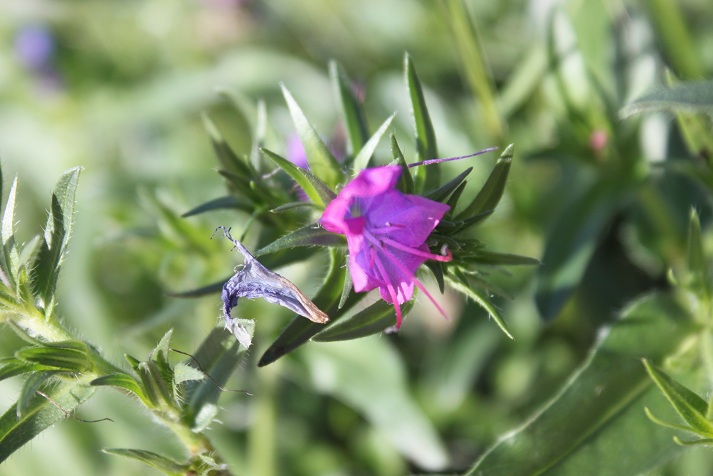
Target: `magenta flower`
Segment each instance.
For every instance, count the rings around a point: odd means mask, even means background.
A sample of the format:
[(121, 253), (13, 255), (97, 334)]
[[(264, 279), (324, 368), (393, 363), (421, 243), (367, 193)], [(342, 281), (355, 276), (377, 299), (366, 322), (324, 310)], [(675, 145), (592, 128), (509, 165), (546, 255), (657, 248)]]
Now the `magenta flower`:
[(383, 299), (394, 305), (397, 319), (395, 330), (401, 326), (402, 316), (400, 305), (412, 298), (415, 285), (434, 303), (441, 313), (445, 315), (443, 311), (415, 276), (415, 272), (422, 263), (428, 259), (445, 262), (450, 261), (452, 257), (449, 252), (447, 256), (432, 254), (425, 242), (450, 206), (418, 196), (403, 193), (395, 188), (402, 169), (398, 166), (382, 166), (364, 170), (343, 188), (336, 198), (328, 204), (319, 222), (328, 231), (346, 235), (349, 254), (349, 267), (355, 292), (363, 292), (378, 288)]

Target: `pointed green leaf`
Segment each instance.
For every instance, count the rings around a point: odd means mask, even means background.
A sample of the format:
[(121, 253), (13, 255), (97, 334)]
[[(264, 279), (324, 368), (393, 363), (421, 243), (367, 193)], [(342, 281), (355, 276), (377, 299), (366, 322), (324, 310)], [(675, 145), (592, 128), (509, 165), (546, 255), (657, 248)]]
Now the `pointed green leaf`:
[(209, 135), (216, 155), (220, 163), (225, 170), (245, 180), (249, 181), (253, 176), (251, 169), (241, 158), (239, 158), (225, 140), (215, 124), (205, 112), (202, 116), (204, 125)]
[(514, 474), (569, 475), (587, 474), (594, 466), (600, 474), (640, 474), (671, 454), (670, 431), (651, 424), (641, 408), (663, 402), (639, 361), (642, 356), (658, 363), (677, 349), (693, 330), (691, 318), (675, 299), (666, 294), (651, 294), (640, 299), (622, 311), (621, 316), (611, 327), (604, 330), (588, 358), (550, 402), (528, 419), (524, 426), (504, 436), (482, 456), (468, 474)]
[(514, 145), (512, 144), (505, 148), (485, 183), (474, 199), (463, 211), (458, 214), (459, 218), (464, 219), (485, 212), (494, 210), (499, 202), (503, 194), (512, 161), (514, 149)]
[(299, 208), (310, 208), (314, 209), (319, 207), (315, 204), (311, 202), (291, 202), (276, 207), (270, 210), (270, 212), (278, 214), (282, 213), (286, 211), (293, 210)]
[(202, 380), (207, 377), (203, 372), (197, 369), (192, 367), (185, 363), (180, 362), (175, 365), (174, 370), (174, 384), (177, 385), (181, 384), (187, 381), (197, 381)]
[(2, 225), (0, 229), (0, 235), (2, 239), (2, 262), (0, 262), (0, 276), (5, 282), (3, 284), (10, 289), (14, 289), (15, 275), (17, 274), (20, 260), (14, 235), (14, 226), (17, 189), (18, 180), (15, 178), (12, 185), (6, 202), (2, 219)]
[(507, 336), (511, 339), (513, 339), (513, 337), (507, 328), (498, 310), (490, 300), (486, 293), (481, 292), (479, 289), (473, 288), (466, 282), (456, 279), (451, 276), (447, 275), (446, 279), (453, 288), (463, 294), (488, 312), (490, 316)]
[(582, 193), (567, 204), (548, 233), (545, 249), (541, 260), (543, 264), (538, 269), (538, 277), (536, 297), (536, 304), (542, 318), (546, 321), (554, 319), (578, 286), (594, 252), (601, 233), (622, 202), (624, 191), (619, 190), (607, 182), (597, 182), (591, 185), (581, 186)]
[(709, 261), (705, 255), (702, 238), (700, 221), (695, 209), (692, 209), (690, 214), (688, 235), (687, 252), (687, 270), (690, 277), (686, 284), (692, 288), (698, 295), (709, 299), (710, 293), (710, 283), (708, 277), (708, 269)]
[(239, 200), (237, 197), (231, 195), (229, 196), (221, 197), (211, 200), (196, 207), (182, 214), (181, 217), (185, 218), (210, 211), (226, 209), (239, 209), (246, 212), (251, 212), (254, 207)]
[(47, 223), (44, 232), (44, 238), (31, 271), (31, 283), (36, 295), (39, 300), (38, 304), (45, 309), (46, 314), (50, 312), (54, 302), (54, 292), (60, 268), (66, 252), (73, 223), (74, 207), (76, 189), (81, 168), (75, 167), (64, 173), (57, 183), (52, 194), (52, 200)]
[(19, 359), (24, 361), (71, 372), (84, 372), (92, 368), (92, 364), (88, 357), (88, 350), (85, 343), (77, 341), (68, 341), (64, 342), (52, 343), (41, 347), (27, 347), (16, 351), (15, 356)]
[[(393, 305), (380, 300), (346, 320), (341, 321), (315, 336), (312, 340), (323, 342), (329, 342), (349, 340), (360, 338), (382, 332), (392, 327), (396, 324), (396, 319)], [(413, 306), (413, 300), (404, 304), (402, 308), (402, 312), (404, 316), (408, 313)]]
[(27, 373), (40, 371), (49, 370), (47, 367), (37, 364), (22, 361), (12, 358), (8, 359), (4, 359), (0, 364), (0, 381), (19, 375)]
[(707, 420), (705, 416), (708, 405), (705, 400), (681, 384), (677, 382), (660, 369), (653, 365), (645, 359), (642, 359), (648, 373), (661, 391), (684, 421), (690, 426), (690, 430), (705, 438), (713, 438), (713, 423)]
[(165, 474), (179, 476), (187, 474), (190, 467), (188, 464), (182, 464), (168, 458), (146, 450), (130, 449), (121, 449), (111, 448), (101, 450), (107, 454), (121, 456), (140, 461), (154, 468), (159, 470)]
[(23, 417), (33, 405), (39, 397), (37, 391), (42, 387), (54, 376), (60, 372), (53, 370), (31, 373), (25, 380), (16, 405), (16, 409), (18, 417)]
[(368, 140), (369, 134), (364, 110), (362, 104), (354, 93), (351, 82), (339, 64), (334, 61), (330, 61), (329, 67), (330, 77), (339, 102), (343, 121), (347, 132), (347, 154), (353, 156), (357, 151), (362, 149)]
[(235, 337), (221, 326), (213, 329), (195, 352), (192, 359), (185, 361), (186, 366), (197, 368), (200, 372), (209, 377), (202, 380), (192, 380), (185, 383), (184, 397), (183, 418), (194, 431), (202, 431), (213, 421), (218, 411), (217, 401), (225, 385), (243, 360), (245, 349), (236, 341)]
[[(412, 116), (414, 121), (417, 156), (417, 161), (423, 161), (438, 157), (435, 133), (426, 104), (424, 94), (414, 66), (410, 56), (406, 54), (404, 60), (405, 77), (412, 110)], [(433, 189), (439, 182), (440, 169), (436, 167), (419, 167), (416, 173), (418, 191)]]
[(208, 295), (217, 293), (221, 291), (225, 282), (229, 280), (232, 275), (219, 281), (194, 289), (186, 291), (176, 292), (167, 292), (167, 295), (175, 297), (190, 298), (200, 297)]
[(36, 394), (34, 398), (25, 409), (22, 416), (18, 416), (17, 405), (13, 405), (0, 418), (0, 464), (4, 461), (9, 455), (43, 431), (67, 416), (64, 412), (71, 412), (92, 395), (95, 389), (91, 387), (80, 385), (74, 382), (62, 382), (57, 385), (42, 390), (52, 401)]
[(305, 150), (312, 173), (332, 189), (342, 182), (344, 178), (339, 162), (337, 161), (309, 122), (289, 91), (282, 84), (282, 91), (298, 134)]
[(380, 127), (362, 148), (356, 156), (353, 163), (353, 171), (358, 172), (370, 166), (370, 161), (381, 139), (390, 126), (396, 114), (394, 112)]
[(469, 167), (456, 177), (440, 187), (425, 194), (425, 197), (435, 201), (442, 202), (453, 192), (459, 187), (463, 186), (463, 182), (473, 169), (473, 167)]
[(467, 258), (468, 263), (469, 262), (485, 265), (501, 266), (526, 265), (539, 265), (540, 261), (534, 258), (518, 255), (505, 253), (501, 253), (483, 250), (478, 250), (473, 258)]
[(255, 258), (282, 250), (302, 246), (344, 246), (345, 242), (342, 236), (327, 231), (323, 228), (315, 224), (309, 224), (290, 233), (278, 239), (254, 253)]
[(444, 271), (443, 262), (433, 261), (430, 260), (425, 263), (427, 267), (432, 273), (439, 287), (439, 291), (440, 291), (442, 295), (445, 291)]
[(696, 112), (713, 113), (713, 80), (704, 80), (700, 81), (685, 81), (666, 88), (660, 88), (646, 93), (625, 106), (619, 113), (624, 117), (647, 112), (663, 111), (682, 112)]
[(154, 361), (140, 362), (136, 370), (139, 377), (147, 399), (151, 404), (152, 407), (164, 408), (166, 405), (173, 406), (175, 402), (173, 391), (173, 383), (172, 378), (167, 380)]
[[(343, 266), (343, 259), (339, 251), (332, 249), (330, 253), (330, 266), (321, 288), (312, 300), (317, 307), (322, 310), (329, 316), (330, 320), (327, 326), (332, 324), (342, 317), (346, 311), (363, 298), (363, 294), (351, 294), (340, 309), (339, 303), (342, 292), (347, 268)], [(300, 346), (326, 327), (322, 324), (318, 324), (297, 316), (286, 326), (278, 337), (265, 352), (257, 364), (261, 367), (269, 364)]]
[(277, 154), (262, 147), (260, 151), (288, 174), (305, 192), (310, 199), (317, 205), (323, 206), (329, 203), (336, 195), (325, 183), (308, 171), (297, 166)]
[(390, 134), (391, 150), (393, 158), (401, 168), (402, 172), (398, 182), (397, 187), (401, 192), (408, 194), (412, 194), (414, 190), (414, 181), (408, 166), (394, 134)]
[(134, 377), (124, 373), (116, 373), (103, 376), (95, 379), (90, 382), (90, 386), (110, 386), (122, 389), (130, 392), (137, 396), (145, 405), (150, 406), (150, 402), (146, 396), (146, 395), (141, 387)]

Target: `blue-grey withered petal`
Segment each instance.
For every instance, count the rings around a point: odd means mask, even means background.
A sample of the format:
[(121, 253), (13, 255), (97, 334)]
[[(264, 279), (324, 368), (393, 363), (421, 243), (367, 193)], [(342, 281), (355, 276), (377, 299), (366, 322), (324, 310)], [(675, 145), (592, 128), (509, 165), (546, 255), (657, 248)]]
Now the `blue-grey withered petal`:
[(223, 285), (222, 295), (224, 316), (228, 324), (232, 321), (231, 311), (237, 304), (239, 298), (244, 297), (250, 299), (261, 298), (271, 303), (278, 304), (316, 323), (326, 323), (330, 318), (321, 310), (290, 281), (282, 276), (266, 268), (238, 241), (233, 238), (225, 227), (219, 227), (244, 257), (244, 266), (231, 278)]

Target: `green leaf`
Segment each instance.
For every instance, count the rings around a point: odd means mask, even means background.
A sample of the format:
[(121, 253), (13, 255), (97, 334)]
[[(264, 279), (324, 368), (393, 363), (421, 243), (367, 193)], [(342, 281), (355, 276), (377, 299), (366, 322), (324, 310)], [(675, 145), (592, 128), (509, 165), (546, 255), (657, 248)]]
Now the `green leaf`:
[(351, 82), (339, 64), (334, 61), (330, 61), (329, 68), (330, 76), (338, 101), (341, 106), (340, 110), (347, 134), (347, 154), (353, 156), (357, 151), (362, 149), (368, 140), (369, 134), (366, 119), (366, 115), (361, 102), (354, 94)]
[(501, 253), (483, 250), (478, 250), (472, 258), (467, 258), (468, 263), (469, 262), (485, 265), (501, 266), (526, 265), (539, 265), (540, 261), (534, 258), (518, 255), (505, 253)]
[[(639, 474), (663, 456), (671, 454), (670, 436), (663, 438), (668, 431), (650, 423), (645, 417), (642, 406), (655, 404), (651, 397), (652, 384), (639, 360), (641, 356), (657, 363), (677, 349), (693, 330), (690, 315), (668, 294), (651, 294), (638, 300), (623, 311), (620, 320), (600, 334), (600, 338), (585, 362), (550, 402), (546, 403), (523, 427), (503, 437), (481, 457), (468, 474), (472, 475), (491, 474), (587, 474), (596, 466), (598, 474)], [(600, 467), (606, 464), (608, 472)]]
[(706, 300), (710, 300), (711, 291), (708, 276), (708, 271), (709, 261), (705, 255), (702, 238), (700, 220), (694, 208), (690, 213), (687, 249), (687, 271), (689, 276), (685, 284), (691, 288), (698, 296)]
[(40, 371), (49, 370), (47, 367), (37, 364), (22, 361), (12, 358), (4, 359), (0, 364), (0, 381), (19, 375), (27, 373)]
[(411, 194), (414, 192), (414, 181), (408, 166), (394, 134), (392, 133), (390, 136), (392, 157), (395, 162), (400, 166), (402, 171), (397, 187), (402, 193)]
[(446, 280), (450, 283), (453, 288), (469, 298), (489, 313), (490, 316), (507, 336), (511, 339), (514, 338), (507, 328), (499, 312), (487, 295), (480, 290), (472, 287), (466, 282), (446, 274)]
[(239, 199), (231, 195), (231, 196), (220, 197), (209, 201), (194, 208), (182, 214), (181, 217), (185, 218), (210, 211), (226, 209), (238, 209), (247, 212), (252, 212), (254, 208), (252, 205), (241, 202)]
[(130, 392), (134, 394), (148, 406), (150, 406), (150, 402), (140, 385), (133, 376), (123, 373), (115, 373), (96, 378), (89, 383), (89, 385), (94, 386), (110, 386), (122, 389)]
[(265, 148), (261, 148), (260, 151), (288, 174), (305, 192), (310, 199), (317, 205), (324, 206), (337, 196), (326, 184), (310, 172), (295, 165), (291, 162)]
[(489, 136), (499, 140), (504, 135), (505, 125), (497, 107), (499, 97), (497, 97), (493, 78), (486, 58), (474, 25), (463, 1), (455, 1), (441, 3), (447, 25), (447, 29), (452, 35), (459, 58), (459, 63), (466, 83), (470, 88), (474, 97), (476, 107), (480, 110), (479, 118), (482, 122)]
[(163, 409), (174, 406), (176, 402), (173, 390), (173, 378), (167, 379), (154, 361), (140, 362), (136, 370), (139, 377), (147, 399), (152, 404), (149, 406)]
[(49, 370), (30, 374), (25, 380), (16, 405), (16, 409), (19, 418), (26, 414), (38, 397), (37, 392), (41, 387), (45, 386), (52, 377), (59, 373), (57, 370)]
[(318, 135), (286, 87), (282, 84), (282, 91), (298, 134), (305, 150), (310, 168), (313, 174), (326, 184), (329, 188), (333, 188), (343, 181), (344, 177), (339, 163)]
[(209, 135), (216, 155), (220, 163), (225, 170), (247, 182), (248, 182), (256, 176), (247, 163), (238, 157), (227, 143), (213, 121), (212, 121), (208, 115), (204, 113), (202, 117), (204, 125)]
[(703, 81), (687, 81), (676, 84), (669, 87), (656, 89), (641, 96), (625, 106), (619, 113), (624, 117), (647, 112), (665, 111), (678, 112), (696, 112), (713, 113), (713, 79)]
[[(343, 266), (343, 260), (339, 251), (332, 249), (330, 253), (330, 266), (321, 288), (312, 300), (317, 307), (331, 317), (327, 327), (337, 321), (350, 307), (363, 298), (362, 294), (357, 295), (353, 293), (349, 296), (340, 309), (339, 304), (347, 269)], [(258, 363), (259, 367), (267, 365), (302, 345), (325, 328), (324, 324), (318, 324), (297, 316), (286, 326), (278, 337), (265, 352), (261, 357)]]
[[(356, 339), (383, 332), (396, 324), (395, 314), (393, 305), (381, 300), (379, 300), (346, 320), (341, 321), (315, 336), (313, 340), (321, 342), (330, 342)], [(413, 306), (414, 301), (412, 300), (404, 304), (402, 308), (402, 312), (404, 316), (408, 313)]]
[(440, 187), (425, 194), (425, 197), (435, 201), (442, 202), (452, 193), (457, 189), (463, 185), (463, 182), (473, 169), (473, 167), (469, 167), (456, 177)]
[(207, 377), (203, 372), (185, 363), (180, 362), (175, 365), (174, 370), (174, 384), (177, 385), (181, 384), (187, 381), (193, 381), (202, 380)]
[(101, 450), (107, 454), (121, 456), (140, 461), (168, 475), (174, 475), (178, 476), (187, 474), (190, 467), (188, 464), (182, 464), (168, 458), (146, 450), (130, 449), (121, 449), (112, 448)]
[(43, 241), (36, 257), (34, 265), (31, 269), (31, 284), (39, 301), (37, 304), (44, 309), (46, 315), (50, 315), (54, 302), (54, 292), (60, 268), (66, 252), (73, 223), (74, 207), (76, 189), (81, 168), (75, 167), (64, 173), (57, 183), (52, 194), (51, 205), (47, 223), (44, 232)]
[(310, 224), (285, 235), (254, 253), (254, 256), (257, 257), (290, 248), (301, 246), (340, 246), (345, 244), (344, 239), (339, 235), (327, 231), (323, 228), (315, 224)]
[(362, 148), (356, 156), (353, 163), (353, 171), (358, 172), (370, 166), (370, 161), (382, 137), (387, 131), (397, 113), (393, 113), (380, 127)]
[(2, 239), (2, 253), (0, 256), (0, 271), (3, 283), (9, 290), (13, 290), (15, 286), (15, 277), (19, 270), (20, 260), (14, 235), (14, 226), (17, 189), (18, 180), (15, 178), (11, 187), (5, 206), (2, 219), (2, 225), (0, 229), (0, 235)]
[(27, 347), (16, 351), (15, 356), (20, 360), (66, 371), (73, 372), (84, 372), (92, 368), (92, 364), (89, 359), (87, 346), (83, 342), (77, 341), (64, 341), (66, 342), (49, 343), (41, 347)]
[(183, 420), (195, 431), (201, 431), (212, 423), (218, 411), (217, 401), (228, 380), (243, 360), (245, 349), (236, 341), (234, 336), (220, 326), (213, 329), (195, 352), (192, 359), (186, 361), (186, 365), (196, 368), (210, 378), (199, 380), (193, 380), (185, 382), (183, 416)]
[(708, 403), (695, 393), (673, 379), (660, 369), (652, 364), (647, 360), (643, 358), (643, 362), (649, 375), (680, 416), (690, 427), (690, 431), (694, 432), (704, 438), (713, 438), (713, 424), (705, 417), (708, 407)]
[(0, 418), (0, 464), (16, 450), (46, 429), (66, 417), (66, 412), (71, 412), (90, 397), (94, 392), (94, 388), (67, 381), (43, 390), (44, 392), (53, 402), (37, 394), (25, 409), (22, 416), (18, 416), (17, 405), (13, 405)]
[(224, 284), (230, 279), (231, 275), (219, 281), (203, 286), (199, 288), (193, 289), (186, 291), (174, 292), (170, 292), (166, 293), (170, 296), (186, 298), (195, 298), (217, 293), (221, 291)]
[[(424, 94), (414, 66), (410, 56), (406, 54), (404, 60), (405, 77), (412, 110), (412, 116), (414, 121), (417, 156), (417, 162), (437, 158), (437, 149), (435, 133), (426, 104)], [(436, 167), (420, 167), (416, 173), (417, 191), (429, 190), (436, 187), (440, 180), (440, 169)]]
[(601, 234), (622, 202), (622, 192), (606, 182), (602, 181), (589, 186), (582, 186), (583, 192), (568, 203), (547, 234), (546, 245), (539, 269), (536, 296), (536, 304), (542, 318), (547, 321), (554, 319), (577, 287), (589, 263)]
[(511, 144), (505, 148), (485, 183), (472, 202), (462, 211), (457, 215), (459, 219), (466, 219), (495, 209), (503, 194), (512, 161), (514, 149), (514, 145)]

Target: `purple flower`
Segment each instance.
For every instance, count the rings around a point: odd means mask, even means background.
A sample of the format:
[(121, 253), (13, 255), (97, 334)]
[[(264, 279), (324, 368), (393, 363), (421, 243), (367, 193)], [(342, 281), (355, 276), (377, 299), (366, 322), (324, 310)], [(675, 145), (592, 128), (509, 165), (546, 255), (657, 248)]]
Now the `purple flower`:
[(446, 256), (432, 254), (425, 242), (450, 206), (418, 196), (403, 193), (395, 188), (402, 169), (398, 166), (385, 166), (366, 169), (344, 187), (338, 195), (325, 209), (320, 222), (327, 231), (346, 235), (349, 254), (349, 267), (355, 292), (363, 292), (378, 288), (383, 299), (394, 305), (397, 319), (395, 330), (401, 326), (402, 320), (400, 305), (412, 298), (415, 286), (422, 290), (444, 315), (443, 311), (415, 276), (416, 269), (427, 259), (445, 262), (452, 260), (450, 253)]

